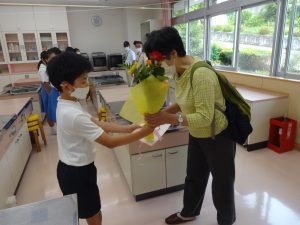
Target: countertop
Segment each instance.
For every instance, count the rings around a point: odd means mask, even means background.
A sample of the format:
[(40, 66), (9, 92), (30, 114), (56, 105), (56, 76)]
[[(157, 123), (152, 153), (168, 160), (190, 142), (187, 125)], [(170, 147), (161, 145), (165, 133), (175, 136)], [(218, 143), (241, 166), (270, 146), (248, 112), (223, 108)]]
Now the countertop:
[(113, 85), (115, 86), (111, 86), (104, 89), (99, 89), (100, 93), (107, 103), (112, 102), (126, 101), (130, 91), (130, 87), (127, 86), (129, 85)]
[(30, 100), (31, 102), (31, 98), (27, 97), (28, 98), (24, 98), (10, 99), (0, 100), (0, 115), (11, 115), (16, 114), (18, 115), (26, 105)]
[(249, 102), (253, 103), (254, 102), (258, 102), (271, 100), (283, 98), (287, 98), (288, 96), (288, 94), (281, 93), (277, 92), (270, 91), (262, 89), (255, 88), (244, 86), (239, 85), (235, 85), (236, 88), (245, 99), (246, 100)]

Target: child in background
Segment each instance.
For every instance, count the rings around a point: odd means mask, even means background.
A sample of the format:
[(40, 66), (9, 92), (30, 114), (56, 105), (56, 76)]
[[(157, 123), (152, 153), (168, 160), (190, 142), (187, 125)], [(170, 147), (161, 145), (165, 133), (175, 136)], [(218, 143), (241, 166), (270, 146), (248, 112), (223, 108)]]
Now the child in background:
[(47, 51), (43, 51), (42, 53), (41, 51), (40, 60), (37, 67), (38, 69), (38, 75), (41, 81), (41, 111), (42, 113), (46, 113), (46, 117), (47, 117), (48, 107), (48, 100), (51, 89), (49, 82), (49, 78), (46, 72), (46, 68), (48, 60), (48, 53)]
[[(47, 111), (48, 117), (48, 121), (49, 125), (51, 128), (51, 133), (55, 136), (57, 132), (56, 127), (56, 116), (57, 100), (60, 95), (57, 89), (51, 84), (51, 90), (49, 94), (48, 107)], [(61, 51), (59, 48), (55, 47), (53, 48), (52, 48), (47, 51), (48, 53), (49, 59), (48, 57), (48, 62), (57, 55), (61, 53)]]
[[(57, 112), (57, 135), (59, 159), (57, 170), (57, 176), (60, 187), (64, 195), (77, 193), (79, 218), (86, 218), (88, 225), (101, 225), (102, 221), (101, 207), (99, 191), (97, 184), (97, 170), (94, 164), (96, 150), (94, 141), (109, 148), (112, 148), (130, 143), (150, 134), (154, 130), (146, 126), (141, 128), (136, 125), (121, 125), (105, 122), (100, 122), (96, 119), (91, 117), (89, 113), (83, 110), (78, 100), (85, 98), (89, 90), (88, 74), (91, 70), (91, 64), (81, 56), (74, 53), (64, 52), (51, 60), (48, 64), (47, 71), (49, 75), (50, 81), (61, 94), (58, 101)], [(109, 133), (126, 133), (128, 134), (110, 136)]]

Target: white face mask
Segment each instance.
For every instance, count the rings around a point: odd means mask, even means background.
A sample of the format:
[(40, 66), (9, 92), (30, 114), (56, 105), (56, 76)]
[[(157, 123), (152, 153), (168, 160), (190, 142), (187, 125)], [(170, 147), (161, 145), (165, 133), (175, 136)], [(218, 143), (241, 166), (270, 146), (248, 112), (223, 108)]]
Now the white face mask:
[(175, 64), (170, 66), (169, 66), (164, 62), (163, 61), (162, 66), (165, 70), (165, 75), (169, 77), (172, 77), (175, 73), (176, 75), (176, 68)]
[(142, 48), (136, 48), (136, 52), (138, 53), (142, 53)]
[(127, 51), (129, 50), (129, 47), (126, 47), (124, 48), (126, 52)]
[(78, 100), (82, 100), (86, 99), (87, 95), (89, 92), (89, 86), (82, 88), (76, 88), (70, 95), (78, 99)]

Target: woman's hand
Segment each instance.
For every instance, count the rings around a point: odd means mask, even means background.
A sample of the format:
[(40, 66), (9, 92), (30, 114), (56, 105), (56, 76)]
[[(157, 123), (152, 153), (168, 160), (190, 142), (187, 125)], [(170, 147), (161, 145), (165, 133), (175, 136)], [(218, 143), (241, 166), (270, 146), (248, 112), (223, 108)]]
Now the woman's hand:
[(163, 124), (171, 123), (170, 122), (170, 114), (164, 111), (161, 111), (155, 114), (145, 114), (145, 116), (144, 118), (147, 123), (147, 125), (153, 128), (154, 128)]

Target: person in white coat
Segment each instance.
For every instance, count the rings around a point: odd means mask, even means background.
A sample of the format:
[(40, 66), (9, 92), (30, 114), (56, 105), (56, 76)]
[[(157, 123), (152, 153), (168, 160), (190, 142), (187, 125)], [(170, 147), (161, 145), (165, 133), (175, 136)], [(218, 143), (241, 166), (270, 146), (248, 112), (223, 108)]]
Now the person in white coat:
[(134, 41), (133, 43), (135, 47), (136, 51), (136, 55), (137, 67), (138, 67), (144, 63), (146, 63), (146, 62), (148, 59), (145, 52), (143, 52), (143, 43), (140, 41)]
[(133, 64), (133, 63), (136, 59), (136, 55), (134, 51), (131, 48), (130, 50), (130, 45), (128, 41), (125, 41), (123, 44), (125, 51), (125, 56), (126, 56), (125, 60), (125, 64), (129, 66)]

